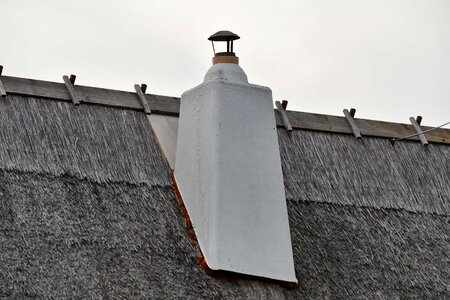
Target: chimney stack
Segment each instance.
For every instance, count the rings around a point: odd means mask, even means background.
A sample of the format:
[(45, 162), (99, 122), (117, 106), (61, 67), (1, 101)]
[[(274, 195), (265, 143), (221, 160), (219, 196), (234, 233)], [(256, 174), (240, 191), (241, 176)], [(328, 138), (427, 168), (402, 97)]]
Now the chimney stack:
[(177, 184), (195, 231), (200, 248), (210, 269), (229, 271), (290, 282), (296, 282), (284, 186), (271, 90), (269, 88), (248, 83), (247, 75), (238, 64), (238, 58), (233, 51), (233, 42), (240, 37), (230, 31), (220, 31), (210, 37), (214, 47), (214, 42), (227, 42), (226, 52), (215, 53), (213, 64), (205, 75), (203, 83), (183, 93), (181, 103), (174, 175)]

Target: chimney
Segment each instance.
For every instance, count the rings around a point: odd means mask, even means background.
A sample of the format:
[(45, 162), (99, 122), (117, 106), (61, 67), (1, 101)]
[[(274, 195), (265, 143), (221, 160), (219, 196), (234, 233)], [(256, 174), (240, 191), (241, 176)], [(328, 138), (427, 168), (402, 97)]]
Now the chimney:
[(267, 87), (249, 84), (246, 74), (238, 64), (238, 58), (233, 51), (233, 42), (240, 37), (230, 31), (219, 31), (210, 37), (215, 52), (214, 42), (226, 42), (226, 52), (215, 53), (212, 65), (205, 75), (203, 83), (183, 93), (181, 103), (174, 175), (180, 192), (192, 223), (200, 247), (209, 268), (213, 270), (222, 270), (290, 282), (296, 282), (287, 210), (271, 90)]

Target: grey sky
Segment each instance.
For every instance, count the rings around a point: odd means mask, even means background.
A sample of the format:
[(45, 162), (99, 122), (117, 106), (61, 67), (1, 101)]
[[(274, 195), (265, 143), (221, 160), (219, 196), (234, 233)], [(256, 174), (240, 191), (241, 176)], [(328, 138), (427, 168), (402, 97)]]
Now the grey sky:
[(235, 51), (240, 58), (240, 63), (252, 83), (269, 86), (273, 92), (274, 100), (287, 99), (292, 110), (341, 115), (343, 108), (356, 107), (358, 117), (409, 123), (408, 117), (422, 114), (424, 125), (438, 125), (450, 121), (450, 0), (334, 1), (261, 1), (103, 1), (0, 0), (0, 64), (4, 65), (4, 75), (62, 82), (62, 74), (76, 74), (78, 84), (133, 91), (133, 83), (148, 83), (150, 93), (176, 96), (201, 82), (211, 63), (212, 49), (206, 37), (219, 30), (228, 29), (242, 36), (235, 44)]

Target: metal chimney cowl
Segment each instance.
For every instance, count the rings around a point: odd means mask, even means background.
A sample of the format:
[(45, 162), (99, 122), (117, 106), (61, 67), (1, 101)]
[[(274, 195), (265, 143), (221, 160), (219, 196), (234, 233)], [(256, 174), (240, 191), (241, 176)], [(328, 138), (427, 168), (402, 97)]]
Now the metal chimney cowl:
[(216, 63), (207, 71), (203, 83), (183, 93), (181, 102), (174, 176), (194, 229), (200, 247), (209, 268), (213, 270), (223, 270), (290, 282), (296, 282), (287, 210), (271, 90), (266, 87), (249, 84), (245, 73), (237, 63)]

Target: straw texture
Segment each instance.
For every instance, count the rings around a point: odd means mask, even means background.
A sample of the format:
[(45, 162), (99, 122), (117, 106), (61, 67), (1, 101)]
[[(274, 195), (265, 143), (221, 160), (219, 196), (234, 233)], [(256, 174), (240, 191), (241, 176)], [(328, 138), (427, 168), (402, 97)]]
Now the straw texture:
[(334, 134), (327, 134), (316, 132), (296, 130), (290, 133), (279, 129), (279, 139), (286, 190), (288, 200), (297, 201), (312, 201), (364, 207), (402, 209), (412, 212), (422, 212), (449, 215), (450, 211), (450, 149), (447, 145), (431, 144), (426, 147), (417, 142), (397, 142), (393, 148), (388, 139), (380, 138), (365, 138), (356, 141), (352, 135)]
[(365, 138), (360, 141), (350, 136), (316, 132), (278, 130), (295, 264), (299, 286), (292, 289), (273, 282), (231, 274), (209, 275), (200, 270), (184, 225), (184, 221), (160, 153), (150, 132), (145, 114), (121, 109), (84, 105), (76, 107), (69, 103), (8, 95), (0, 104), (0, 299), (312, 299), (450, 299), (450, 243), (449, 190), (450, 146), (431, 145), (426, 148), (415, 143), (399, 142), (394, 149), (386, 139)]
[(300, 294), (308, 299), (450, 299), (450, 147), (443, 145), (430, 145), (424, 148), (420, 143), (408, 142), (396, 143), (394, 148), (387, 139), (367, 138), (358, 141), (354, 136), (297, 130), (290, 133), (280, 128), (278, 133), (286, 191), (297, 276), (299, 280)]
[(46, 173), (56, 175), (66, 174), (81, 178), (85, 178), (99, 182), (111, 182), (122, 181), (130, 183), (148, 183), (152, 185), (162, 185), (163, 176), (166, 172), (165, 167), (160, 157), (159, 151), (151, 136), (148, 121), (142, 113), (130, 110), (116, 109), (92, 105), (73, 106), (70, 102), (59, 102), (36, 98), (20, 96), (8, 96), (0, 101), (0, 168), (8, 170), (17, 170)]

